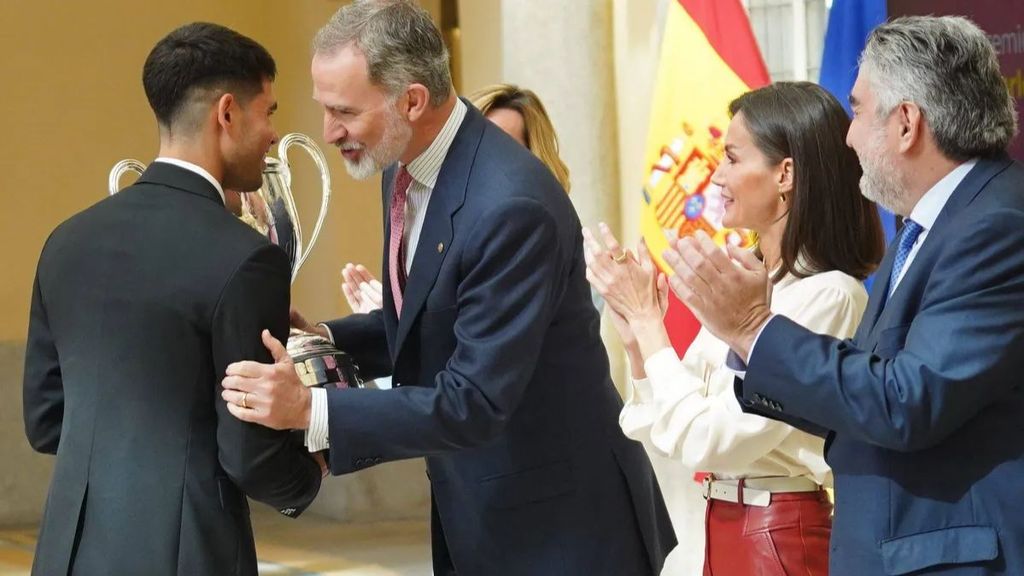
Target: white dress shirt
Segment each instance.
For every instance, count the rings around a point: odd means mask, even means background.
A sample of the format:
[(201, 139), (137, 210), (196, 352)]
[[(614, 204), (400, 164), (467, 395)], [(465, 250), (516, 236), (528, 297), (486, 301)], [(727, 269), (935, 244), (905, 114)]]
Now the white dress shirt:
[(165, 157), (158, 157), (153, 162), (161, 162), (171, 164), (193, 172), (203, 177), (213, 185), (219, 194), (224, 204), (226, 205), (225, 195), (222, 185), (207, 171), (203, 168), (197, 165), (180, 159)]
[[(693, 477), (694, 471), (707, 471), (724, 478), (776, 476), (807, 477), (823, 485), (831, 485), (831, 474), (823, 456), (823, 439), (798, 430), (786, 424), (742, 411), (734, 392), (734, 373), (724, 365), (729, 346), (702, 328), (681, 361), (672, 348), (662, 349), (644, 362), (648, 378), (631, 382), (619, 423), (628, 437), (642, 442), (650, 454), (676, 533), (687, 536), (684, 544), (673, 550), (666, 562), (665, 574), (700, 574), (704, 553), (703, 539), (705, 502)], [(867, 294), (861, 282), (841, 272), (833, 271), (799, 279), (789, 274), (773, 287), (771, 310), (788, 317), (814, 331), (840, 337), (852, 337), (866, 308)]]
[[(407, 196), (403, 236), (406, 248), (404, 252), (406, 274), (410, 274), (432, 191), (450, 147), (467, 112), (467, 107), (460, 99), (456, 99), (456, 104), (438, 135), (426, 150), (409, 163), (406, 167), (412, 177)], [(326, 390), (322, 388), (313, 388), (310, 426), (306, 434), (306, 444), (311, 453), (329, 448), (328, 406)]]
[(920, 225), (923, 229), (912, 246), (904, 265), (894, 285), (890, 290), (890, 294), (895, 290), (911, 265), (925, 239), (948, 200), (957, 187), (976, 164), (978, 160), (971, 160), (958, 166), (944, 177), (925, 193), (913, 208), (909, 218)]

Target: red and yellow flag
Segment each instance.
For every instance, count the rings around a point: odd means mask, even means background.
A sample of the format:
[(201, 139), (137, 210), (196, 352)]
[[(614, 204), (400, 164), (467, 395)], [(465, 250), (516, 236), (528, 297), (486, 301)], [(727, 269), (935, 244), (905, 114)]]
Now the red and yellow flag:
[[(720, 190), (709, 181), (723, 154), (723, 138), (729, 121), (728, 103), (743, 93), (769, 83), (769, 76), (740, 0), (670, 0), (664, 31), (647, 143), (641, 231), (660, 268), (670, 273), (661, 256), (670, 239), (704, 230), (720, 244), (728, 242), (743, 246), (750, 245), (753, 239), (745, 232), (726, 229), (720, 225), (723, 209)], [(681, 355), (693, 340), (700, 326), (688, 309), (670, 293), (670, 304), (665, 323), (672, 344)]]

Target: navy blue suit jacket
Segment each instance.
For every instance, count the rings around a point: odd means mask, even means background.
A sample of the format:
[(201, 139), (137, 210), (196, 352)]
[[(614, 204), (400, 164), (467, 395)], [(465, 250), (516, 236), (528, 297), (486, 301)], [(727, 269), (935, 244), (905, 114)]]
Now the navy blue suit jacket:
[[(401, 319), (396, 318), (389, 278), (384, 276), (384, 310), (327, 323), (339, 347), (351, 353), (366, 376), (393, 373), (394, 390), (329, 390), (331, 470), (338, 475), (390, 460), (426, 456), (434, 503), (433, 535), (436, 574), (446, 573), (454, 567), (460, 575), (650, 574), (659, 572), (665, 556), (676, 542), (651, 466), (641, 445), (623, 437), (617, 419), (622, 403), (610, 379), (607, 355), (599, 336), (599, 316), (592, 304), (583, 261), (581, 227), (570, 200), (545, 166), (470, 106), (433, 189), (405, 291)], [(384, 172), (384, 214), (391, 196), (394, 168)]]
[[(831, 551), (831, 573), (837, 576), (888, 574), (1024, 574), (1024, 393), (1019, 386), (1024, 369), (1024, 166), (1003, 158), (979, 161), (950, 197), (890, 300), (886, 302), (887, 281), (876, 282), (862, 323), (853, 340), (843, 341), (813, 334), (781, 316), (769, 322), (754, 348), (745, 380), (736, 387), (745, 408), (812, 430), (827, 430), (826, 456), (835, 473), (836, 509)], [(879, 278), (889, 278), (895, 249), (893, 245), (880, 266)]]

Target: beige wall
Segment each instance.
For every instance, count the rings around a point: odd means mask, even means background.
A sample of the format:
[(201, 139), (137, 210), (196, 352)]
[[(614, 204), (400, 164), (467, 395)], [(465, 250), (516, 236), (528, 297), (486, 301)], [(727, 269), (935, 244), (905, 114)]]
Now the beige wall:
[[(592, 226), (603, 219), (631, 246), (638, 242), (643, 162), (654, 75), (658, 58), (660, 18), (667, 0), (561, 0), (555, 3), (538, 0), (462, 0), (459, 5), (463, 55), (462, 74), (468, 91), (495, 82), (515, 82), (539, 92), (558, 132), (563, 159), (569, 164), (573, 186), (572, 199), (584, 225)], [(607, 325), (603, 332), (612, 363), (613, 376), (621, 391), (627, 379), (624, 355), (617, 335)]]
[[(667, 0), (591, 0), (587, 2), (568, 1), (529, 4), (531, 0), (459, 0), (461, 30), (463, 94), (496, 82), (522, 82), (525, 87), (542, 89), (546, 105), (558, 125), (560, 143), (568, 156), (599, 141), (604, 161), (617, 166), (615, 207), (609, 207), (604, 199), (586, 198), (587, 193), (572, 196), (582, 214), (606, 217), (618, 225), (624, 238), (632, 243), (639, 241), (640, 193), (651, 98), (660, 42), (660, 21)], [(593, 120), (570, 114), (573, 108), (591, 109), (593, 94), (581, 88), (589, 82), (614, 91), (614, 95), (601, 95), (612, 100), (610, 117), (606, 114), (601, 118), (614, 126), (597, 138), (582, 124)], [(580, 162), (573, 170), (573, 182), (607, 176), (605, 167)], [(580, 48), (572, 43), (582, 43), (592, 52), (587, 60), (579, 61)], [(570, 82), (565, 78), (582, 74), (590, 77)], [(603, 20), (610, 2), (611, 24)], [(587, 35), (579, 36), (579, 26), (588, 29)], [(503, 14), (513, 13), (513, 18), (503, 18)]]
[[(7, 79), (3, 100), (4, 138), (0, 145), (0, 185), (8, 204), (0, 213), (0, 242), (14, 248), (4, 257), (4, 279), (0, 285), (0, 341), (24, 341), (29, 297), (36, 260), (47, 235), (61, 221), (105, 196), (107, 173), (114, 161), (130, 156), (148, 162), (158, 150), (156, 127), (141, 87), (141, 67), (153, 43), (176, 26), (196, 19), (217, 22), (233, 28), (263, 43), (277, 60), (279, 74), (275, 88), (281, 107), (274, 121), (280, 134), (302, 130), (322, 144), (320, 112), (312, 102), (309, 75), (309, 45), (313, 34), (343, 2), (335, 0), (182, 0), (172, 3), (154, 3), (131, 0), (94, 0), (86, 3), (57, 0), (13, 0), (4, 6), (4, 23), (0, 28), (0, 77)], [(359, 261), (379, 273), (381, 234), (379, 178), (357, 183), (348, 177), (336, 155), (325, 149), (330, 159), (334, 193), (324, 233), (294, 287), (294, 301), (313, 317), (336, 317), (349, 312), (340, 295), (338, 270), (345, 261)], [(298, 152), (297, 199), (308, 237), (317, 214), (319, 191), (313, 165)], [(440, 0), (425, 0), (421, 3), (436, 16), (440, 11)]]
[[(0, 76), (9, 81), (4, 91), (4, 134), (0, 157), (5, 159), (0, 181), (8, 205), (0, 214), (3, 245), (17, 247), (5, 256), (5, 274), (0, 289), (0, 341), (24, 340), (31, 283), (38, 252), (51, 229), (62, 220), (105, 196), (107, 170), (116, 160), (128, 156), (150, 161), (158, 146), (155, 124), (144, 97), (140, 80), (142, 63), (152, 45), (172, 28), (192, 20), (207, 20), (225, 24), (264, 43), (277, 59), (280, 74), (275, 88), (282, 107), (275, 121), (279, 132), (304, 131), (320, 140), (320, 114), (312, 103), (308, 71), (310, 37), (341, 2), (324, 0), (183, 0), (172, 3), (154, 3), (125, 0), (96, 0), (86, 3), (55, 0), (17, 0), (15, 9), (5, 5), (5, 21), (0, 37)], [(295, 301), (316, 318), (348, 312), (338, 296), (337, 269), (344, 260), (359, 260), (379, 269), (380, 219), (365, 214), (379, 214), (378, 181), (355, 184), (346, 176), (335, 156), (331, 156), (335, 195), (325, 233), (295, 287)], [(318, 203), (311, 161), (300, 160), (297, 190), (300, 209), (311, 225)]]
[(616, 118), (618, 130), (617, 154), (619, 159), (619, 186), (620, 228), (623, 239), (633, 246), (640, 240), (641, 192), (644, 173), (644, 162), (652, 96), (659, 55), (662, 16), (664, 12), (664, 0), (613, 0), (614, 14), (613, 20), (615, 85), (618, 106)]
[[(274, 121), (280, 134), (301, 130), (322, 144), (320, 112), (312, 101), (309, 74), (309, 45), (313, 34), (343, 2), (334, 0), (181, 0), (160, 3), (131, 0), (93, 0), (86, 2), (59, 0), (7, 0), (0, 30), (0, 78), (5, 78), (2, 101), (4, 137), (0, 143), (0, 188), (6, 203), (0, 213), (0, 244), (6, 247), (0, 291), (0, 471), (0, 524), (32, 521), (38, 518), (51, 471), (51, 458), (31, 453), (21, 427), (21, 376), (30, 292), (36, 261), (43, 242), (56, 224), (105, 196), (108, 170), (115, 161), (128, 156), (148, 162), (158, 150), (157, 130), (140, 84), (143, 60), (157, 40), (176, 26), (199, 19), (227, 25), (263, 43), (276, 58), (280, 74), (274, 87), (281, 107)], [(324, 233), (293, 288), (293, 301), (312, 318), (338, 317), (349, 312), (340, 295), (338, 270), (345, 261), (358, 261), (379, 272), (381, 237), (379, 178), (357, 184), (347, 176), (336, 153), (326, 149), (332, 171), (333, 199)], [(421, 462), (405, 462), (331, 481), (316, 508), (338, 518), (423, 517), (428, 506)], [(297, 150), (292, 153), (298, 206), (309, 235), (319, 204), (319, 188), (313, 164)], [(380, 488), (395, 474), (410, 480), (401, 496)], [(436, 15), (439, 2), (424, 3)], [(174, 263), (168, 262), (168, 274), (174, 274)]]
[(486, 86), (505, 81), (502, 63), (502, 45), (501, 0), (460, 0), (458, 4), (460, 28), (461, 50), (461, 71), (462, 85), (460, 89), (463, 94), (468, 95)]
[(34, 453), (29, 446), (24, 434), (22, 422), (21, 385), (22, 363), (25, 349), (22, 343), (0, 343), (0, 393), (3, 399), (0, 403), (0, 525), (26, 523), (36, 521), (40, 517), (52, 469), (52, 458)]

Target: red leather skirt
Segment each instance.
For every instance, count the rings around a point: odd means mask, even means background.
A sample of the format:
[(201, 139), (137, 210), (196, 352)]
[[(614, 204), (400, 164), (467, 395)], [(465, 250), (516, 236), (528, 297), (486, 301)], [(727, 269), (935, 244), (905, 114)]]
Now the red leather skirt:
[(706, 546), (704, 576), (828, 576), (828, 556), (832, 506), (825, 490), (814, 492), (774, 493), (767, 507), (752, 506), (712, 499), (707, 500), (706, 521)]

